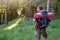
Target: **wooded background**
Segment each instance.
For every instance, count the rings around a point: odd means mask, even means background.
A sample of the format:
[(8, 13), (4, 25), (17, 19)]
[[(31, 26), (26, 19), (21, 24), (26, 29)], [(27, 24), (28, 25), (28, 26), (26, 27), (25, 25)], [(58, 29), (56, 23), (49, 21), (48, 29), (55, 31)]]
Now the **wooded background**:
[[(36, 10), (37, 6), (42, 4), (45, 10), (46, 8), (47, 10), (47, 0), (0, 0), (0, 24), (4, 24), (2, 23), (8, 24), (8, 21), (10, 21), (20, 16), (20, 17), (24, 17), (28, 19), (33, 17), (34, 13), (38, 12)], [(60, 16), (60, 0), (50, 0), (50, 6), (48, 7), (50, 7), (49, 11), (53, 12), (55, 16), (54, 19), (58, 19)]]

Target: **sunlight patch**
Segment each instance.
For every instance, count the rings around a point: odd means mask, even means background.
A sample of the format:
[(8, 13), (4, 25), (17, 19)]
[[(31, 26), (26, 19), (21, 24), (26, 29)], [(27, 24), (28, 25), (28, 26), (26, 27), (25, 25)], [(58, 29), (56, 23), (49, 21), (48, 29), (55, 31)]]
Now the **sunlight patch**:
[(21, 18), (17, 20), (16, 23), (15, 23), (10, 26), (9, 26), (3, 30), (10, 30), (15, 27), (17, 26), (17, 25), (21, 20)]

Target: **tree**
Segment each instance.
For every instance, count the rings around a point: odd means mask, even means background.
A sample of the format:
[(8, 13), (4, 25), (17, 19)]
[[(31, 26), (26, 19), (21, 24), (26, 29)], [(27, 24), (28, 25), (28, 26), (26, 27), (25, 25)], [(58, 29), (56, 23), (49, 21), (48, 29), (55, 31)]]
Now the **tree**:
[(5, 9), (5, 13), (4, 17), (5, 15), (5, 21), (4, 22), (7, 26), (8, 22), (7, 15), (7, 0), (3, 0)]
[(47, 12), (49, 12), (50, 2), (50, 0), (47, 0)]
[(30, 0), (28, 7), (28, 12), (29, 14), (27, 15), (31, 15), (29, 17), (33, 16), (32, 15), (32, 0)]

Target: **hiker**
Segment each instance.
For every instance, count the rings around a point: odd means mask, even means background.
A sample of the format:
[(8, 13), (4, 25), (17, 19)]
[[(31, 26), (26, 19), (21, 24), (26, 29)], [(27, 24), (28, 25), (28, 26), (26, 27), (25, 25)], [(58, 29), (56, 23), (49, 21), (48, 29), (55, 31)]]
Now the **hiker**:
[(48, 36), (46, 30), (46, 29), (50, 22), (52, 17), (53, 17), (53, 16), (52, 12), (48, 12), (45, 10), (43, 10), (43, 5), (42, 7), (41, 5), (37, 7), (37, 12), (38, 13), (34, 14), (34, 18), (33, 21), (36, 22), (35, 28), (36, 30), (36, 34), (37, 32), (36, 36), (36, 40), (40, 40), (41, 38), (41, 33), (45, 39), (46, 40), (48, 40)]

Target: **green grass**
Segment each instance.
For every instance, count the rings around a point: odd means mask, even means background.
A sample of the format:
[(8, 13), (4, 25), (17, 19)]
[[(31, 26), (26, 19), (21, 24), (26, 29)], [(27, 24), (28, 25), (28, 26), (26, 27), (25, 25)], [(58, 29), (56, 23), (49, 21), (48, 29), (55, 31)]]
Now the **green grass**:
[[(8, 25), (2, 24), (4, 25), (0, 25), (0, 40), (36, 40), (35, 34), (36, 36), (36, 31), (34, 30), (34, 26), (35, 24), (32, 20), (31, 18), (28, 22), (26, 19), (21, 18), (17, 18), (17, 19), (10, 21)], [(58, 20), (52, 20), (48, 28), (47, 27), (48, 39), (51, 40), (57, 40), (57, 38), (60, 34), (60, 22), (59, 24), (60, 20), (60, 19), (56, 19)], [(43, 36), (41, 39), (42, 40), (44, 40)]]

